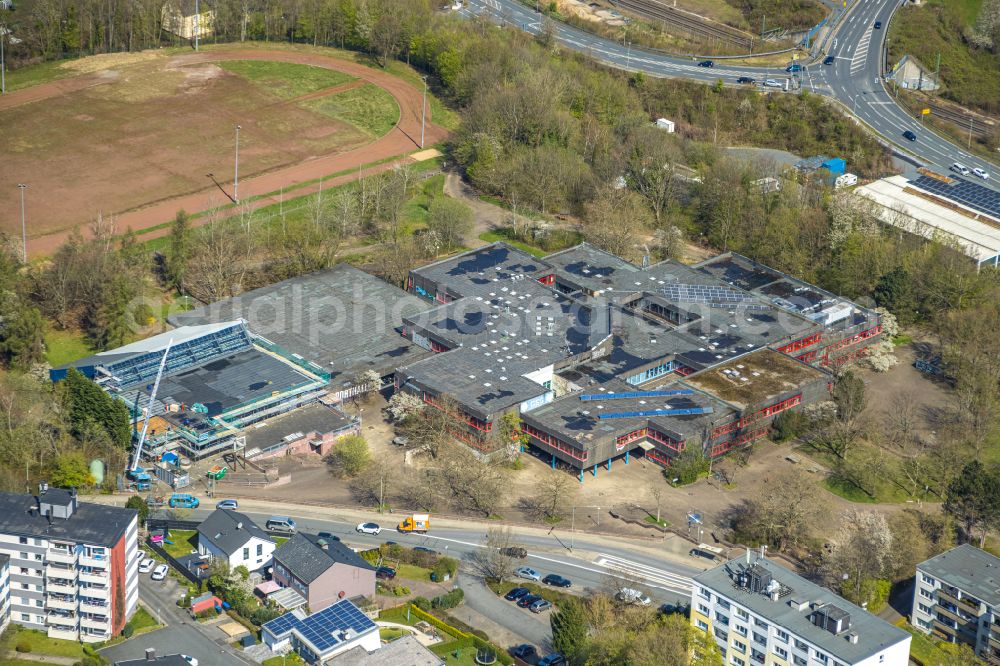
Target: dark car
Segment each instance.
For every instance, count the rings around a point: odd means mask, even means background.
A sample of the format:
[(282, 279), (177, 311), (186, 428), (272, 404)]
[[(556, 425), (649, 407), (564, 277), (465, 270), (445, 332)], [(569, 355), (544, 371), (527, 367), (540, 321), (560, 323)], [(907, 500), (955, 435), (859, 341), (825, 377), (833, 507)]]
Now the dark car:
[(835, 56), (830, 55), (823, 59), (823, 65), (830, 65), (834, 64), (835, 60)]
[(882, 22), (880, 21), (875, 21), (874, 24), (874, 28), (877, 29), (881, 29), (882, 27)]
[(390, 567), (383, 566), (376, 569), (376, 578), (384, 580), (391, 580), (395, 578), (397, 574), (396, 570)]
[(908, 130), (904, 132), (903, 131), (903, 136), (910, 141), (916, 141), (917, 139), (917, 135), (912, 131)]
[(541, 582), (548, 585), (564, 588), (569, 588), (572, 584), (570, 580), (557, 574), (549, 574), (544, 577)]
[(798, 64), (792, 64), (785, 68), (786, 72), (791, 73), (802, 72), (802, 66)]
[(715, 63), (711, 60), (705, 60), (698, 63), (698, 67), (713, 68)]
[(525, 548), (521, 547), (506, 547), (502, 548), (500, 552), (504, 555), (514, 558), (522, 559), (527, 557), (527, 552)]
[(755, 84), (755, 78), (745, 76), (737, 77), (737, 83), (742, 84)]
[(565, 657), (559, 653), (553, 653), (544, 657), (538, 662), (538, 666), (560, 666), (566, 663)]
[(665, 615), (676, 614), (689, 615), (689, 606), (681, 603), (676, 604), (664, 603), (658, 609), (660, 613)]
[(516, 587), (512, 589), (505, 595), (505, 599), (511, 601), (515, 601), (529, 594), (531, 592), (527, 588), (521, 587)]
[(523, 660), (528, 660), (536, 656), (537, 652), (535, 646), (528, 644), (522, 644), (511, 648), (510, 652), (511, 656)]
[(321, 539), (324, 539), (330, 541), (340, 541), (339, 537), (329, 532), (323, 531), (319, 531), (316, 536)]
[(432, 549), (425, 547), (419, 546), (415, 546), (412, 550), (416, 552), (421, 552), (430, 554), (434, 555), (438, 555), (438, 552)]
[(543, 598), (539, 595), (533, 594), (529, 594), (522, 597), (517, 601), (517, 605), (522, 608), (527, 608), (537, 601), (541, 600)]

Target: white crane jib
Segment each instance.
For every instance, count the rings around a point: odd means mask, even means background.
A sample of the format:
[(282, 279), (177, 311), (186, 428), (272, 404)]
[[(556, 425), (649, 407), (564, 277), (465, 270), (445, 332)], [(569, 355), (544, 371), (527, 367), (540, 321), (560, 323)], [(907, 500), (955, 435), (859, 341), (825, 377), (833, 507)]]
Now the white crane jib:
[(142, 430), (136, 446), (135, 454), (132, 465), (130, 465), (129, 470), (134, 471), (138, 469), (141, 458), (142, 449), (147, 434), (149, 423), (152, 413), (153, 404), (155, 400), (160, 382), (163, 374), (166, 362), (173, 340), (174, 339), (170, 338), (163, 353), (159, 366), (155, 381), (147, 403), (146, 413)]

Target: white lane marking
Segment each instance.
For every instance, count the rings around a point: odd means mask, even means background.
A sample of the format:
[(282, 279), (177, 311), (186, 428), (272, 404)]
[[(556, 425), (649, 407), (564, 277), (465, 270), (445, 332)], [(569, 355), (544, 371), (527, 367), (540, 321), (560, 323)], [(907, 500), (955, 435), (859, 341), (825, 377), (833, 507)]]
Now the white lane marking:
[(671, 591), (690, 592), (693, 585), (692, 578), (672, 573), (612, 555), (600, 554), (594, 562), (612, 571), (628, 576), (635, 576), (655, 587)]

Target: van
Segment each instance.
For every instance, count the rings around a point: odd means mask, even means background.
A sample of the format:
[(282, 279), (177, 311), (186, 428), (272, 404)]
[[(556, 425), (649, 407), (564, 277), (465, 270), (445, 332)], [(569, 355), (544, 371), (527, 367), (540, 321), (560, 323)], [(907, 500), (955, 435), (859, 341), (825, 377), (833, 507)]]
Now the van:
[(296, 524), (294, 520), (286, 516), (272, 516), (267, 521), (265, 525), (267, 531), (291, 534), (295, 534), (296, 530)]
[(969, 175), (971, 171), (967, 167), (961, 164), (956, 162), (951, 165), (951, 170), (955, 171), (963, 175)]

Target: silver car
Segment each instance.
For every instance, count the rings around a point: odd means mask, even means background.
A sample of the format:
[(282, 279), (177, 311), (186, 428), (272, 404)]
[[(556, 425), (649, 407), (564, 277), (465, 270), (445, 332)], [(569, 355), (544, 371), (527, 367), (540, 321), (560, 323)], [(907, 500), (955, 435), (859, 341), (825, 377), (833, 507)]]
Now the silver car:
[(520, 567), (514, 570), (515, 577), (516, 576), (523, 579), (531, 580), (536, 582), (540, 580), (540, 573), (529, 567)]

